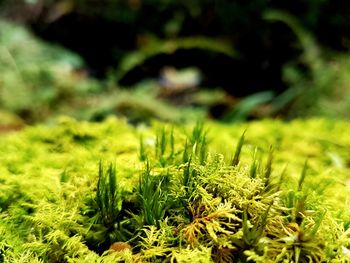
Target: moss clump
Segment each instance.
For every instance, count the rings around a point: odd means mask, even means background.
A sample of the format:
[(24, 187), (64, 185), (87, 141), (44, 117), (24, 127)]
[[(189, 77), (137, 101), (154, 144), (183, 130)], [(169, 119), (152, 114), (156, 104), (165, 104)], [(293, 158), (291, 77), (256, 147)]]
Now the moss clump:
[[(0, 259), (5, 262), (189, 262), (245, 262), (349, 262), (349, 230), (350, 214), (347, 206), (350, 138), (345, 132), (349, 127), (348, 123), (317, 119), (287, 123), (275, 121), (266, 121), (231, 126), (213, 123), (191, 127), (176, 126), (172, 128), (155, 122), (150, 128), (129, 126), (124, 120), (111, 118), (100, 124), (79, 122), (63, 117), (52, 127), (38, 126), (2, 136), (0, 142), (1, 161), (0, 166)], [(128, 249), (113, 249), (115, 244), (122, 245)]]

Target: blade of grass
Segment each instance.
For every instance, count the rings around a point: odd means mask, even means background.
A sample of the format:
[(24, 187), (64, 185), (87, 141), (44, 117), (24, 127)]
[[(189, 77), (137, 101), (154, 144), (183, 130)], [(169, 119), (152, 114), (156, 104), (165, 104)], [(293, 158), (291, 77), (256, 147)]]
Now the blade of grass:
[(304, 164), (300, 178), (298, 182), (298, 187), (297, 189), (299, 192), (302, 191), (302, 187), (305, 179), (308, 167), (308, 159), (306, 159)]
[(235, 153), (231, 163), (232, 166), (237, 166), (240, 160), (240, 157), (241, 151), (245, 141), (245, 136), (246, 130), (244, 130), (244, 131), (240, 138), (236, 147)]

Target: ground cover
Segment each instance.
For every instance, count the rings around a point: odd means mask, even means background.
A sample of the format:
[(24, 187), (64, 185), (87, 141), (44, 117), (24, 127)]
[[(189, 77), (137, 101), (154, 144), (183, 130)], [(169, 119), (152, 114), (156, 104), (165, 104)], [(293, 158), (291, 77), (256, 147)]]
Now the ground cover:
[(209, 122), (204, 125), (172, 125), (154, 122), (149, 126), (132, 126), (122, 119), (110, 118), (101, 123), (80, 122), (65, 117), (50, 125), (39, 125), (15, 132), (0, 135), (0, 262), (254, 262), (348, 262), (350, 258), (350, 217), (348, 200), (349, 192), (350, 137), (347, 133), (350, 123), (323, 119), (297, 120), (286, 122), (269, 120), (231, 125)]

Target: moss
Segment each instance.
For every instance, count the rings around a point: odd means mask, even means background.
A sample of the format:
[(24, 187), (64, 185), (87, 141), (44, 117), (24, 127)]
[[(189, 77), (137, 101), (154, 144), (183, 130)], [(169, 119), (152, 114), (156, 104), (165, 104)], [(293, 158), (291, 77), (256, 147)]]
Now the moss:
[[(350, 138), (345, 131), (350, 128), (347, 122), (317, 119), (286, 122), (268, 120), (246, 124), (231, 125), (214, 123), (193, 126), (171, 126), (155, 122), (149, 127), (131, 127), (125, 120), (110, 118), (102, 123), (78, 122), (64, 116), (51, 126), (26, 127), (23, 131), (2, 136), (0, 140), (0, 234), (0, 255), (5, 262), (156, 262), (166, 261), (186, 262), (190, 256), (200, 262), (292, 262), (326, 261), (331, 262), (347, 262), (350, 242), (349, 233), (350, 217), (348, 203), (349, 185)], [(130, 249), (112, 252), (108, 249), (115, 242), (124, 242)], [(115, 196), (119, 200), (115, 202), (107, 196)], [(245, 130), (244, 141), (239, 139)], [(107, 169), (110, 162), (115, 169)]]

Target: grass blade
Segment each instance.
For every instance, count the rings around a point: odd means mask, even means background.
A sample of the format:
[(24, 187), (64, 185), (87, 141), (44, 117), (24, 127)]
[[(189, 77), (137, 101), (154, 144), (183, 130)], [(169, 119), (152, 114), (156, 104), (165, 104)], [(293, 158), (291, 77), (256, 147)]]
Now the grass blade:
[(246, 129), (241, 136), (236, 147), (235, 153), (231, 163), (232, 166), (237, 166), (239, 162), (240, 158), (241, 151), (245, 141), (245, 135)]

